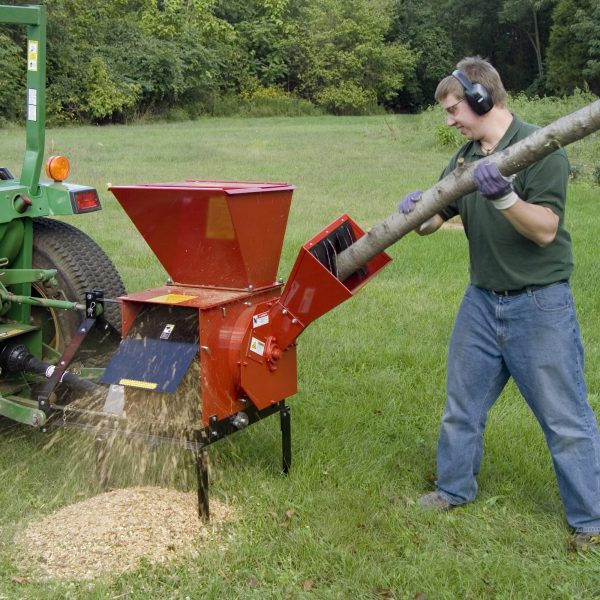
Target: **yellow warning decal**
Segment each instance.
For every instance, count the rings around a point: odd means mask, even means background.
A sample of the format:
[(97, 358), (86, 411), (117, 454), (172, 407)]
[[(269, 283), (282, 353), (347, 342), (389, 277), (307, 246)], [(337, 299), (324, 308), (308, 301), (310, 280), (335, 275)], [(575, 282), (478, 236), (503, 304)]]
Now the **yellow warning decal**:
[(124, 378), (119, 381), (120, 386), (121, 385), (140, 388), (145, 389), (151, 389), (149, 390), (156, 389), (158, 383), (140, 381), (138, 380), (133, 380)]
[(195, 299), (195, 296), (180, 294), (168, 294), (160, 296), (154, 298), (148, 299), (148, 302), (153, 302), (169, 304), (176, 304)]

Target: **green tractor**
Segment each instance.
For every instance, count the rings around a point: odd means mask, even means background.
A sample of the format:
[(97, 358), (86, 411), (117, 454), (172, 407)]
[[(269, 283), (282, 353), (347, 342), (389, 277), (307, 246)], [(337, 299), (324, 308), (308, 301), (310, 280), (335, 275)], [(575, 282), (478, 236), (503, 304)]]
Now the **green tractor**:
[(51, 404), (56, 398), (54, 390), (62, 381), (83, 389), (93, 374), (84, 370), (75, 375), (64, 370), (84, 335), (99, 323), (107, 334), (115, 336), (120, 326), (120, 307), (118, 302), (104, 302), (104, 294), (113, 299), (126, 293), (121, 277), (103, 250), (86, 234), (69, 224), (51, 217), (86, 213), (102, 209), (97, 192), (93, 187), (65, 183), (69, 168), (67, 158), (52, 155), (46, 162), (46, 179), (40, 179), (44, 156), (45, 132), (46, 6), (12, 6), (0, 5), (0, 23), (27, 26), (27, 88), (23, 106), (26, 117), (26, 147), (20, 178), (16, 178), (6, 167), (0, 167), (0, 416), (43, 429), (52, 413)]

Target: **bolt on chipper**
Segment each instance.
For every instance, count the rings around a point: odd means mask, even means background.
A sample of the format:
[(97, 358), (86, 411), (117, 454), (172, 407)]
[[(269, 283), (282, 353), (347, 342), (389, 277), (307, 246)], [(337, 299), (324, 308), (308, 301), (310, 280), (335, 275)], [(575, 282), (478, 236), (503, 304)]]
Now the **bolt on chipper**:
[[(155, 445), (174, 444), (194, 452), (198, 479), (199, 514), (209, 518), (207, 446), (271, 414), (279, 414), (282, 434), (283, 471), (287, 472), (291, 463), (290, 410), (285, 400), (297, 391), (296, 339), (309, 324), (357, 292), (391, 260), (382, 251), (341, 281), (337, 275), (337, 256), (365, 234), (346, 214), (303, 244), (287, 283), (276, 278), (293, 191), (289, 183), (191, 180), (161, 184), (119, 185), (109, 188), (170, 276), (165, 286), (126, 295), (120, 276), (104, 252), (89, 238), (70, 225), (46, 217), (80, 213), (101, 209), (95, 189), (66, 183), (66, 160), (52, 156), (45, 167), (50, 180), (39, 180), (44, 146), (45, 6), (0, 7), (0, 22), (27, 25), (27, 149), (20, 180), (3, 168), (0, 175), (0, 255), (3, 267), (0, 273), (0, 415), (44, 430), (53, 425), (91, 431), (100, 447), (114, 436), (125, 436)], [(68, 370), (76, 357), (77, 373)]]

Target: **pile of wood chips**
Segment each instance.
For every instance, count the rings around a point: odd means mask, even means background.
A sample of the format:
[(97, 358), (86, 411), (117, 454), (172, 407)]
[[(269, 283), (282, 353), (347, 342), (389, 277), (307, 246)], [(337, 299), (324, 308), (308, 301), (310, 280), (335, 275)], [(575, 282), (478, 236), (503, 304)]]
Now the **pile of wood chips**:
[(64, 508), (41, 520), (30, 524), (14, 541), (24, 550), (23, 563), (30, 575), (37, 574), (44, 578), (71, 579), (89, 579), (108, 574), (115, 574), (135, 569), (143, 558), (151, 563), (164, 562), (183, 552), (194, 554), (202, 543), (218, 543), (218, 525), (235, 518), (234, 512), (230, 507), (211, 499), (211, 512), (209, 525), (198, 519), (197, 495), (158, 487), (138, 487), (114, 490)]

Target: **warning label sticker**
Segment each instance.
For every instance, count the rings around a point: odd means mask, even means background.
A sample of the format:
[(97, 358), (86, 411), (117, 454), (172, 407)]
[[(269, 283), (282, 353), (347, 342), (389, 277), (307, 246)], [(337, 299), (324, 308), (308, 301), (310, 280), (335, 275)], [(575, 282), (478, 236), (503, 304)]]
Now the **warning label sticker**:
[(269, 323), (269, 314), (268, 312), (264, 312), (253, 316), (253, 328), (257, 328), (265, 325)]
[(263, 357), (265, 349), (265, 343), (258, 339), (253, 337), (251, 340), (250, 349), (253, 352)]
[(37, 121), (37, 90), (34, 88), (28, 88), (27, 103), (27, 119), (30, 121)]
[(28, 71), (38, 71), (38, 41), (34, 40), (28, 40)]
[(175, 327), (175, 324), (166, 324), (160, 336), (160, 339), (163, 339), (168, 340), (170, 337)]

